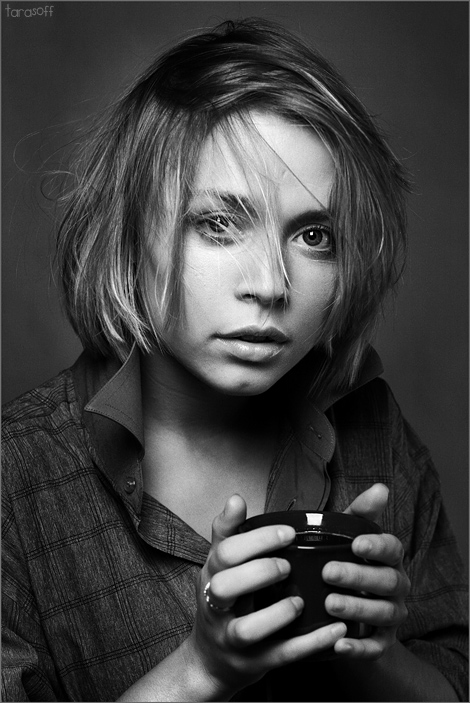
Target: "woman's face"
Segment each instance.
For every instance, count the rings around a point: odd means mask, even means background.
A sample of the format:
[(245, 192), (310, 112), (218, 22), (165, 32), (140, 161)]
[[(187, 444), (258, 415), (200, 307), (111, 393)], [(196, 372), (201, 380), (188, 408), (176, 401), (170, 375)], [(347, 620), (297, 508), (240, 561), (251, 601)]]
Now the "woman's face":
[[(254, 177), (252, 169), (241, 167), (239, 159), (221, 133), (215, 134), (204, 146), (198, 168), (186, 235), (184, 269), (184, 317), (164, 339), (172, 352), (173, 361), (213, 388), (230, 395), (254, 395), (266, 391), (301, 360), (315, 346), (323, 317), (332, 297), (336, 273), (333, 245), (327, 210), (334, 174), (333, 162), (323, 143), (312, 131), (269, 114), (254, 113), (253, 121), (263, 140), (261, 150), (262, 166)], [(284, 273), (276, 263), (273, 244), (277, 240), (284, 265)], [(240, 137), (247, 149), (253, 149), (253, 143), (241, 128)], [(275, 218), (268, 217), (274, 206)]]

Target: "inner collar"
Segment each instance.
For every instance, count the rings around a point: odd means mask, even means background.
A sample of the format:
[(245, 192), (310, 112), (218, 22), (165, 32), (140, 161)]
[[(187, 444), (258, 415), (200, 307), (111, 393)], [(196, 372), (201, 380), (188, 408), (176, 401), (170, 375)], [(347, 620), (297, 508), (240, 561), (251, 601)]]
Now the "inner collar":
[[(104, 360), (99, 367), (86, 365), (87, 382), (83, 383), (83, 365), (79, 371), (81, 386), (85, 385), (85, 412), (100, 415), (114, 421), (128, 430), (144, 449), (144, 433), (141, 384), (140, 352), (135, 343), (124, 362), (119, 368), (116, 361)], [(341, 398), (365, 384), (383, 372), (383, 368), (379, 354), (370, 346), (358, 377), (352, 388), (313, 398), (307, 393), (314, 372), (309, 370), (308, 363), (302, 365), (306, 375), (281, 395), (285, 398), (282, 410), (290, 416), (293, 427), (298, 429), (305, 436), (311, 436), (312, 448), (329, 462), (334, 446), (334, 433), (324, 413), (330, 407)], [(310, 423), (313, 415), (316, 419), (314, 426)]]

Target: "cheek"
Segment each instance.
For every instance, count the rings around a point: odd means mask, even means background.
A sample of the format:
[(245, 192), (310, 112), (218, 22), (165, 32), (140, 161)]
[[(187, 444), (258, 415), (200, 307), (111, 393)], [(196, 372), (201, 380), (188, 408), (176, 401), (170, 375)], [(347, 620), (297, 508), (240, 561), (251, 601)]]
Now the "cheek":
[(188, 246), (186, 251), (183, 278), (186, 303), (188, 305), (197, 300), (199, 305), (215, 305), (219, 296), (227, 290), (233, 277), (233, 261), (229, 258), (221, 256), (219, 249), (212, 250), (202, 250), (196, 247)]
[(188, 247), (185, 258), (185, 263), (183, 273), (183, 295), (184, 325), (185, 330), (198, 337), (214, 325), (218, 326), (226, 314), (227, 308), (227, 298), (230, 285), (230, 274), (222, 258), (212, 251), (192, 250)]
[(336, 264), (319, 262), (308, 267), (301, 267), (297, 273), (292, 288), (296, 306), (303, 316), (311, 320), (317, 321), (323, 317), (333, 299), (337, 274)]

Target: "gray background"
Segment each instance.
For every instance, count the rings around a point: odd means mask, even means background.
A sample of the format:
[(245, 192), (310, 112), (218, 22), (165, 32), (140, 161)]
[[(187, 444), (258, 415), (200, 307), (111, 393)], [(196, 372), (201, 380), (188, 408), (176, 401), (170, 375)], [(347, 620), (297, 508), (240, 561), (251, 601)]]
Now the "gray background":
[[(53, 16), (7, 17), (6, 3), (2, 3), (3, 53), (3, 402), (38, 384), (73, 362), (81, 346), (61, 315), (50, 265), (55, 225), (51, 206), (40, 194), (40, 168), (58, 168), (63, 157), (61, 149), (82, 126), (83, 120), (106, 105), (161, 49), (167, 47), (184, 32), (230, 18), (256, 15), (274, 19), (299, 32), (338, 67), (390, 136), (393, 149), (414, 174), (414, 194), (410, 199), (410, 258), (398, 299), (380, 330), (376, 345), (385, 363), (385, 373), (407, 418), (430, 448), (441, 475), (445, 500), (465, 559), (468, 554), (467, 499), (468, 396), (467, 329), (468, 232), (467, 113), (468, 77), (467, 64), (468, 6), (466, 2), (53, 2)], [(46, 7), (46, 3), (9, 2), (10, 8)]]

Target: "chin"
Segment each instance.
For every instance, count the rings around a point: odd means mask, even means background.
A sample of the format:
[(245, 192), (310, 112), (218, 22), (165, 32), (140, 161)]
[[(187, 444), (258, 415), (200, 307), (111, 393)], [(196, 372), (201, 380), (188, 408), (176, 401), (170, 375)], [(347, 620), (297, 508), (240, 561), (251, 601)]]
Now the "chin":
[(205, 381), (213, 388), (223, 394), (233, 396), (254, 396), (263, 394), (276, 384), (279, 379), (279, 377), (249, 378), (245, 374), (243, 378), (229, 378), (228, 374), (222, 378), (214, 378)]

